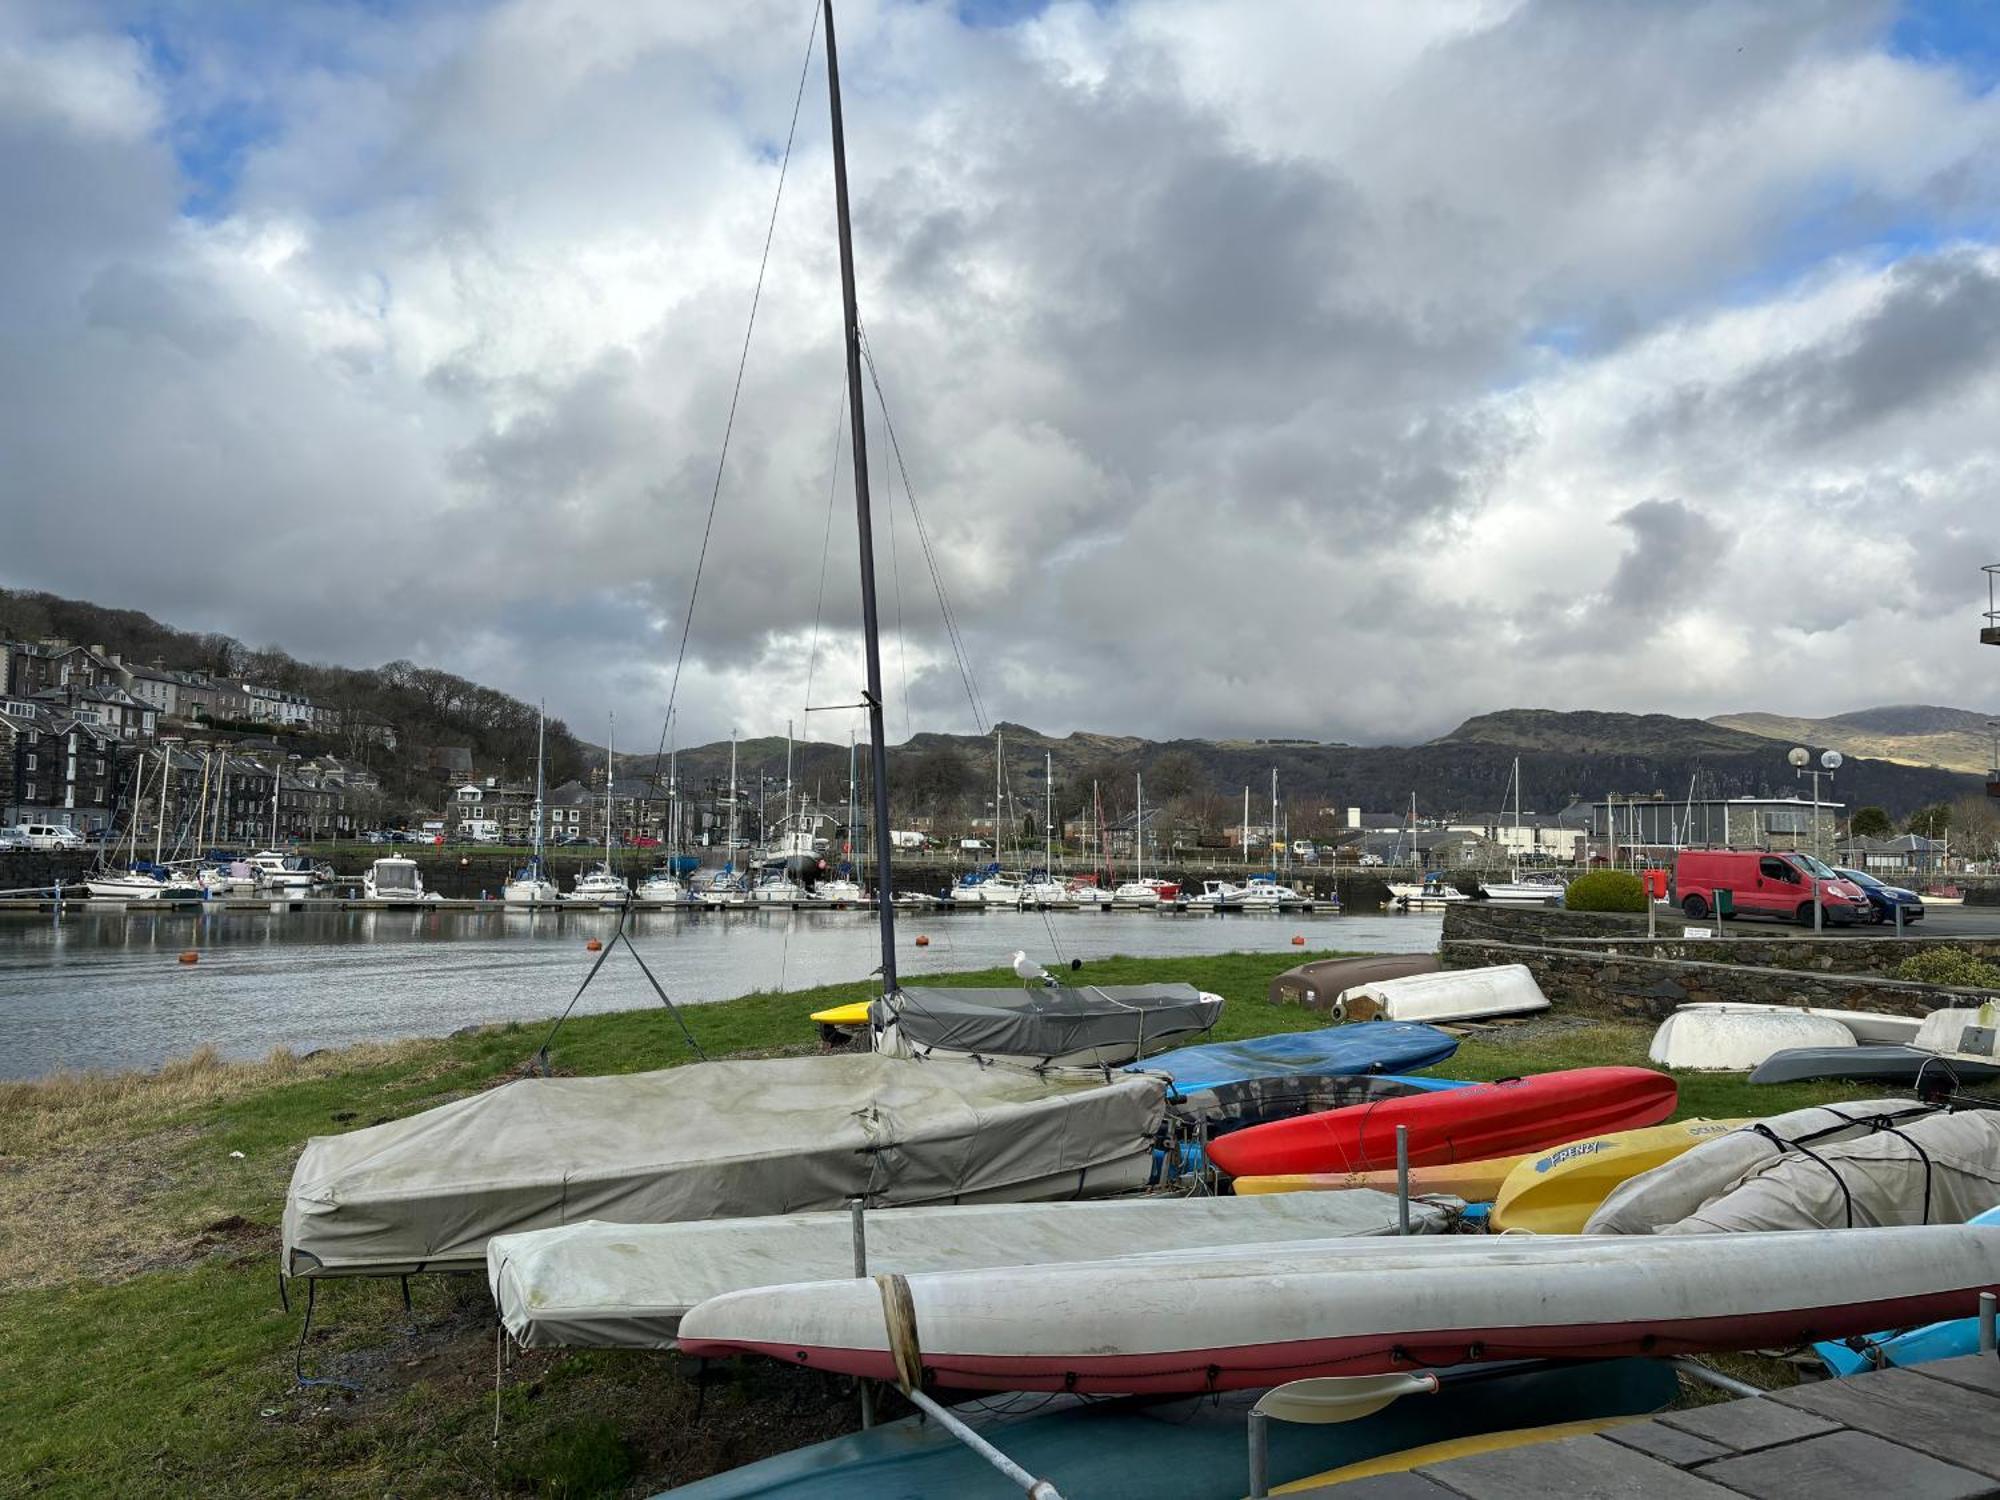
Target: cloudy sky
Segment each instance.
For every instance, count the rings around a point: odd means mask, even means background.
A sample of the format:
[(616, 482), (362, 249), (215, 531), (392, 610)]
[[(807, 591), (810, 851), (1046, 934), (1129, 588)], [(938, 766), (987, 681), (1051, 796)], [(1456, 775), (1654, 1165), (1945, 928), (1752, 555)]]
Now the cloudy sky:
[[(1985, 564), (2000, 557), (2000, 31), (1984, 4), (1221, 0), (841, 0), (840, 23), (862, 307), (894, 426), (988, 717), (1111, 731), (1403, 739), (1503, 706), (1827, 713), (1887, 701), (2000, 704), (2000, 654), (1975, 644)], [(587, 734), (615, 706), (628, 745), (658, 734), (812, 15), (810, 0), (256, 3), (0, 1), (0, 577), (351, 665), (409, 656), (540, 698)], [(823, 57), (816, 41), (681, 685), (681, 739), (778, 729), (800, 710), (817, 606), (817, 703), (851, 703), (860, 684), (852, 490), (836, 442), (844, 408)], [(975, 727), (895, 462), (870, 411), (892, 731)]]

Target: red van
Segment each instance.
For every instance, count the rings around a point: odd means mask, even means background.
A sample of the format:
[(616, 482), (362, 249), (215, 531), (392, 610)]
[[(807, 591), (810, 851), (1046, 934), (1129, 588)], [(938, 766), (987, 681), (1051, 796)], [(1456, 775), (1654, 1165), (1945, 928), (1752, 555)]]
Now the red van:
[(1822, 924), (1849, 924), (1872, 919), (1871, 907), (1865, 893), (1809, 854), (1793, 851), (1688, 850), (1677, 853), (1673, 895), (1689, 918), (1700, 919), (1714, 911), (1716, 890), (1729, 892), (1733, 914), (1763, 916), (1813, 925), (1815, 892), (1822, 910)]

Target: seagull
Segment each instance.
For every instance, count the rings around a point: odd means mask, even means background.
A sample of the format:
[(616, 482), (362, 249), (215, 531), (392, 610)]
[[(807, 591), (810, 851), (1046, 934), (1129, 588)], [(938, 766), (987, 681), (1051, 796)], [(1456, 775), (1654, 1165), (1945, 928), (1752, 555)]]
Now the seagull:
[(1024, 951), (1017, 950), (1012, 956), (1012, 967), (1017, 976), (1028, 982), (1039, 981), (1047, 986), (1056, 983), (1044, 967), (1028, 958)]

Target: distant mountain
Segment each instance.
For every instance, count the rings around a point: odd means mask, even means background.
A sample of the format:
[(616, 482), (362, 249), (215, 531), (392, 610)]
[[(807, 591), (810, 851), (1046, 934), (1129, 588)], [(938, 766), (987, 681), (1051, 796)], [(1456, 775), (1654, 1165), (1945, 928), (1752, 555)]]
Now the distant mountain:
[(1763, 754), (1757, 735), (1707, 722), (1660, 714), (1516, 709), (1475, 716), (1432, 744), (1474, 743), (1511, 746), (1528, 751), (1551, 751), (1576, 754)]
[(1821, 719), (1754, 713), (1723, 715), (1707, 721), (1713, 725), (1766, 738), (1805, 744), (1811, 748), (1834, 748), (1849, 756), (1865, 756), (1907, 765), (1930, 766), (1978, 774), (1992, 765), (1992, 733), (1986, 726), (2000, 715), (1940, 706), (1898, 705), (1865, 709)]

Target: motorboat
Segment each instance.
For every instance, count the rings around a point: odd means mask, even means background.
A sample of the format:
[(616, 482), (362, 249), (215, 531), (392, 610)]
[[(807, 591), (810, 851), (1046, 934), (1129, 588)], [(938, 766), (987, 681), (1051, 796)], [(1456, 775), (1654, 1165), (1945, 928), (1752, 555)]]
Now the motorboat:
[(248, 896), (257, 890), (257, 874), (254, 866), (244, 860), (218, 860), (201, 866), (196, 879), (204, 891), (210, 897)]
[(265, 850), (252, 855), (248, 862), (255, 870), (258, 890), (270, 892), (307, 894), (319, 880), (319, 873), (312, 862), (300, 856), (288, 855), (276, 850)]
[(1093, 881), (1072, 881), (1068, 888), (1071, 903), (1079, 908), (1102, 909), (1111, 905), (1113, 899), (1112, 892)]
[(741, 878), (727, 871), (719, 871), (710, 876), (707, 882), (696, 887), (695, 894), (700, 903), (707, 906), (730, 907), (748, 904), (748, 898)]
[(1440, 875), (1427, 875), (1421, 883), (1391, 882), (1388, 888), (1395, 903), (1408, 909), (1439, 906), (1471, 899)]
[(616, 875), (608, 864), (598, 863), (587, 868), (576, 877), (573, 890), (563, 899), (573, 902), (622, 905), (631, 901), (631, 892), (626, 881)]
[(1188, 911), (1197, 912), (1236, 910), (1240, 904), (1235, 897), (1236, 887), (1230, 882), (1219, 880), (1205, 880), (1199, 893), (1188, 897), (1183, 904)]
[(417, 862), (403, 856), (388, 856), (374, 861), (362, 879), (366, 899), (394, 904), (420, 904), (440, 899), (436, 893), (426, 892)]
[(951, 894), (959, 903), (1003, 907), (1019, 907), (1022, 903), (1025, 883), (1019, 876), (995, 871), (980, 877), (964, 877)]
[(841, 877), (820, 882), (814, 893), (822, 902), (840, 907), (861, 905), (868, 899), (866, 892), (859, 882), (850, 878)]
[(639, 882), (634, 893), (635, 900), (641, 905), (680, 905), (689, 901), (689, 893), (683, 882), (668, 868), (660, 868), (652, 871)]
[(1143, 881), (1123, 882), (1112, 891), (1110, 904), (1116, 909), (1152, 909), (1160, 906), (1162, 898), (1160, 892), (1152, 883)]
[(1258, 878), (1239, 888), (1241, 908), (1246, 911), (1275, 911), (1296, 910), (1311, 906), (1312, 899), (1291, 887), (1267, 878)]
[(811, 903), (814, 899), (805, 886), (781, 874), (763, 879), (750, 890), (749, 897), (752, 902), (759, 905), (780, 905), (793, 906)]

